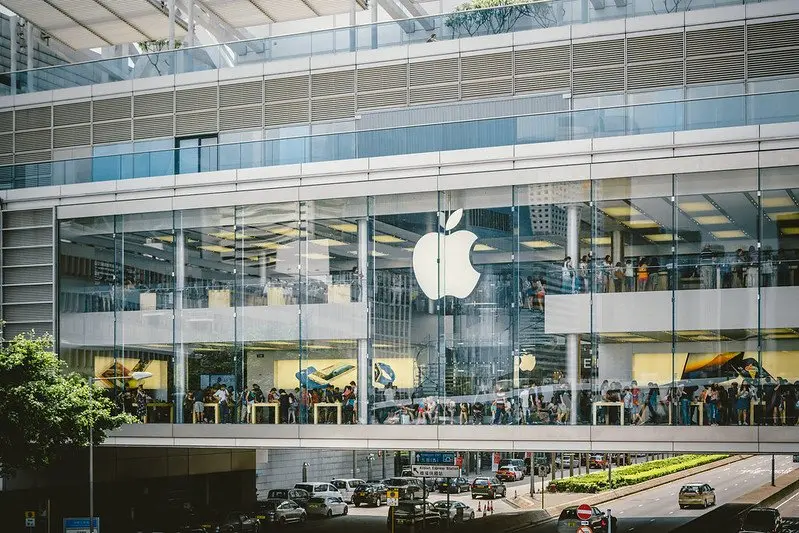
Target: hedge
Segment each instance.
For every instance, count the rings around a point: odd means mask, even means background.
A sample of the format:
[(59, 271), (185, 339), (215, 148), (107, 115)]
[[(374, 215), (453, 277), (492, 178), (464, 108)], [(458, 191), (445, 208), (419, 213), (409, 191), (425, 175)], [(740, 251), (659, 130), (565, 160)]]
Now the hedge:
[(549, 491), (556, 492), (594, 493), (601, 491), (632, 485), (723, 459), (730, 456), (717, 454), (715, 455), (682, 455), (667, 459), (651, 461), (644, 463), (619, 467), (612, 470), (612, 481), (609, 485), (606, 472), (593, 473), (549, 482)]

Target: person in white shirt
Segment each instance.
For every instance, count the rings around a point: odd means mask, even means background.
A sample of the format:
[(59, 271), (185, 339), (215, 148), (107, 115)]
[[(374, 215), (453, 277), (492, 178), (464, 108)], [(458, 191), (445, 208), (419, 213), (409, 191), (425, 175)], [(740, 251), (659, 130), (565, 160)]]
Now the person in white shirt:
[(520, 411), (522, 419), (521, 424), (527, 424), (529, 419), (529, 401), (530, 391), (526, 388), (522, 388), (519, 394), (520, 407)]
[(227, 423), (229, 416), (228, 402), (227, 402), (229, 394), (226, 385), (222, 384), (220, 388), (213, 394), (214, 398), (218, 401), (220, 410), (220, 418), (222, 423)]

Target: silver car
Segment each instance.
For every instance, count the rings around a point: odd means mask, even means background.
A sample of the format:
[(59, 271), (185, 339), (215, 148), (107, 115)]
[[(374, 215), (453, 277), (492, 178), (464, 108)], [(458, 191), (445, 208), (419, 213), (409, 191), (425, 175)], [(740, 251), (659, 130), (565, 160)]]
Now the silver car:
[(446, 500), (443, 500), (432, 503), (432, 508), (437, 511), (442, 518), (443, 519), (449, 516), (449, 522), (461, 522), (471, 520), (475, 518), (475, 510), (471, 507), (460, 501), (450, 501), (449, 504)]
[(348, 515), (348, 504), (339, 496), (329, 496), (327, 497), (312, 497), (309, 501), (307, 508), (307, 511), (310, 516), (330, 517), (338, 515)]
[(294, 501), (290, 500), (273, 499), (269, 499), (259, 503), (256, 513), (256, 517), (263, 523), (276, 523), (280, 524), (295, 523), (304, 523), (307, 517), (306, 511)]

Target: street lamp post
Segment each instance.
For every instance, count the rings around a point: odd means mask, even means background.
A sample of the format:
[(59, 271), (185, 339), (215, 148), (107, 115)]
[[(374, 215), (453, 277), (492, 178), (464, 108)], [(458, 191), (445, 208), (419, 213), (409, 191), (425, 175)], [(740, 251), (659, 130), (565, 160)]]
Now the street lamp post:
[[(89, 453), (89, 509), (90, 513), (89, 520), (89, 533), (95, 533), (94, 522), (94, 474), (93, 439), (93, 413), (92, 409), (93, 403), (93, 391), (89, 406), (89, 438), (90, 442)], [(89, 384), (93, 387), (94, 383), (98, 381), (131, 379), (138, 381), (151, 377), (153, 374), (150, 372), (133, 372), (128, 376), (124, 376), (102, 377), (103, 378), (93, 377), (89, 377)]]

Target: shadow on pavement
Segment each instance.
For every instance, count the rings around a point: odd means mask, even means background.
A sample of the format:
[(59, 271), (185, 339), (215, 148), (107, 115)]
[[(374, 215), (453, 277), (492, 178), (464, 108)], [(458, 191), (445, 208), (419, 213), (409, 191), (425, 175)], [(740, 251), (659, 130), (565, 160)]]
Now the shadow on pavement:
[(752, 505), (739, 503), (731, 503), (722, 505), (685, 524), (673, 530), (673, 533), (735, 533), (739, 531), (742, 515)]

